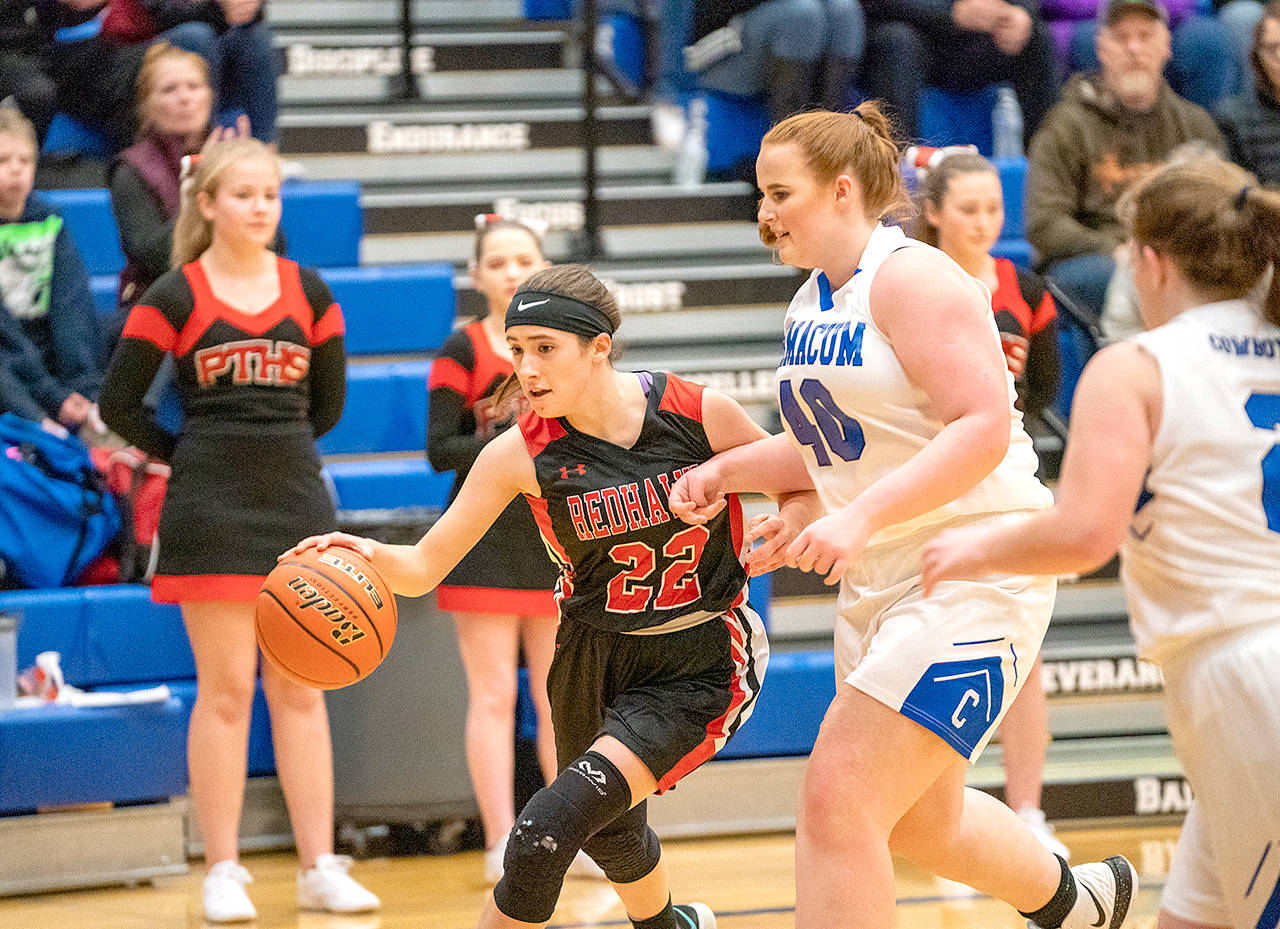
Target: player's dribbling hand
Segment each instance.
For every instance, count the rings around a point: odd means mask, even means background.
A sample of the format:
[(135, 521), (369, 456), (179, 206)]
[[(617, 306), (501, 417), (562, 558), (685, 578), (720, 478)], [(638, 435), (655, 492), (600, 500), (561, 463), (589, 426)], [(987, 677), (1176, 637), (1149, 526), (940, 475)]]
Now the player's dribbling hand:
[(695, 525), (705, 523), (718, 514), (726, 504), (725, 494), (719, 489), (720, 480), (713, 465), (703, 464), (685, 473), (671, 489), (668, 502), (673, 514), (687, 523)]
[(870, 528), (847, 508), (823, 517), (801, 532), (788, 549), (787, 563), (801, 570), (825, 575), (825, 585), (837, 585), (847, 570), (863, 551), (871, 534)]
[(979, 576), (989, 573), (984, 564), (985, 541), (988, 531), (985, 527), (977, 526), (946, 530), (933, 537), (922, 549), (922, 577), (924, 593), (928, 596), (940, 581)]
[(322, 535), (312, 536), (302, 540), (290, 550), (278, 556), (278, 561), (283, 561), (292, 556), (297, 555), (310, 548), (314, 548), (319, 552), (331, 547), (349, 548), (359, 553), (367, 561), (371, 561), (374, 557), (372, 540), (340, 532), (331, 532)]

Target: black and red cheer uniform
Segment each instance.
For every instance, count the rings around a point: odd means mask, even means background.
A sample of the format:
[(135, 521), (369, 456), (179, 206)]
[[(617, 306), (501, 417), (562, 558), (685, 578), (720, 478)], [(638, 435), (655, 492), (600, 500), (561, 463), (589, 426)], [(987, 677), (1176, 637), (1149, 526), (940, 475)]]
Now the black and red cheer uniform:
[[(165, 273), (151, 286), (131, 312), (111, 364), (100, 402), (104, 418), (119, 435), (149, 454), (170, 461), (172, 468), (159, 524), (159, 558), (151, 594), (156, 601), (253, 600), (277, 556), (304, 537), (336, 529), (334, 506), (322, 479), (315, 440), (339, 421), (345, 396), (344, 322), (329, 289), (316, 274), (282, 258), (277, 259), (280, 297), (260, 313), (245, 314), (215, 297), (199, 260)], [(164, 429), (142, 401), (166, 355), (171, 356), (184, 419), (176, 436)]]
[[(428, 460), (437, 471), (454, 471), (455, 477), (449, 500), (453, 501), (479, 453), (490, 439), (514, 425), (514, 412), (498, 414), (492, 401), (493, 394), (513, 370), (511, 361), (494, 351), (480, 320), (453, 332), (445, 341), (430, 373), (427, 443)], [(539, 555), (541, 542), (527, 502), (515, 498), (481, 539), (436, 588), (438, 607), (447, 611), (532, 616), (555, 616), (558, 608), (551, 592), (557, 576), (555, 567)]]

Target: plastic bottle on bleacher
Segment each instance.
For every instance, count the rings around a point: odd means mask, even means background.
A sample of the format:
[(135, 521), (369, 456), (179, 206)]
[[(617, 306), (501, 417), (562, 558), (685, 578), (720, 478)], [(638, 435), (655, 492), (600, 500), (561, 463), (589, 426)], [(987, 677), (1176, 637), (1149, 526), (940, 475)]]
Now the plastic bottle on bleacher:
[(687, 128), (679, 149), (674, 174), (674, 182), (678, 187), (686, 189), (695, 189), (705, 181), (708, 158), (707, 139), (707, 103), (705, 98), (696, 95), (689, 103)]
[(995, 104), (992, 111), (993, 157), (997, 159), (1019, 158), (1023, 156), (1023, 122), (1022, 113), (1013, 89), (1007, 86), (1001, 86), (998, 90)]

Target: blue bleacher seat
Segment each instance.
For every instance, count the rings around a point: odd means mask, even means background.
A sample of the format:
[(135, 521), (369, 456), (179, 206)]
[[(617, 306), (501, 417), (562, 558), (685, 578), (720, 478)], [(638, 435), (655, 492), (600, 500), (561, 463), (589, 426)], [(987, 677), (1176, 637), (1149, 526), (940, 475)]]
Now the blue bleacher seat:
[(346, 346), (349, 353), (358, 355), (431, 352), (438, 349), (452, 328), (455, 306), (452, 265), (444, 264), (325, 269), (322, 274), (342, 308), (346, 323)]
[(949, 91), (934, 87), (925, 87), (919, 103), (920, 136), (927, 144), (937, 146), (957, 144), (975, 144), (984, 155), (990, 156), (992, 149), (992, 114), (997, 92), (997, 85), (990, 85), (977, 91), (965, 93)]
[[(363, 232), (359, 185), (354, 182), (308, 182), (292, 181), (282, 186), (282, 226), (287, 238), (289, 256), (303, 265), (314, 267), (338, 267), (359, 265), (359, 243)], [(108, 191), (101, 188), (40, 191), (37, 195), (50, 203), (62, 214), (90, 275), (115, 275), (123, 268), (124, 258)]]
[(46, 807), (107, 801), (122, 805), (166, 799), (187, 793), (185, 711), (181, 701), (172, 697), (166, 701), (133, 705), (85, 708), (55, 705), (9, 710), (0, 716), (0, 814), (22, 813)]
[(152, 603), (148, 587), (137, 585), (112, 585), (108, 586), (0, 592), (0, 610), (18, 616), (17, 663), (20, 668), (34, 665), (36, 653), (50, 649), (59, 652), (66, 682), (85, 689), (106, 685), (194, 678), (194, 663), (178, 606)]
[(524, 16), (529, 19), (569, 19), (573, 17), (573, 0), (524, 0)]
[(994, 162), (999, 173), (1004, 201), (1005, 219), (1001, 234), (1002, 239), (1025, 239), (1025, 190), (1027, 166), (1027, 159), (1023, 158), (998, 159)]
[(376, 509), (411, 506), (445, 507), (453, 480), (453, 472), (436, 473), (424, 458), (408, 460), (383, 460), (334, 463), (325, 466), (324, 470), (336, 489), (339, 509)]
[(101, 133), (70, 116), (63, 113), (59, 113), (54, 116), (46, 135), (41, 154), (52, 156), (78, 154), (88, 158), (106, 161), (112, 157), (112, 147)]
[(717, 757), (734, 758), (807, 755), (811, 750), (823, 717), (835, 694), (834, 654), (828, 649), (817, 652), (775, 652), (770, 656), (766, 676), (754, 713)]
[(704, 91), (707, 107), (707, 126), (708, 172), (715, 176), (733, 175), (738, 168), (746, 163), (753, 166), (762, 139), (770, 126), (769, 115), (762, 102), (756, 99), (713, 91)]
[(99, 188), (38, 191), (37, 196), (53, 205), (63, 217), (71, 236), (82, 256), (89, 275), (118, 274), (124, 265), (124, 257), (107, 190)]
[(355, 182), (329, 181), (320, 182), (290, 181), (281, 187), (281, 197), (283, 210), (281, 225), (286, 235), (289, 256), (303, 265), (314, 267), (343, 267), (359, 265), (359, 245), (363, 232), (359, 185)]
[(354, 365), (348, 369), (347, 395), (343, 416), (334, 429), (320, 439), (319, 446), (323, 454), (341, 454), (420, 451), (425, 449), (427, 398), (427, 381), (431, 362), (413, 361)]

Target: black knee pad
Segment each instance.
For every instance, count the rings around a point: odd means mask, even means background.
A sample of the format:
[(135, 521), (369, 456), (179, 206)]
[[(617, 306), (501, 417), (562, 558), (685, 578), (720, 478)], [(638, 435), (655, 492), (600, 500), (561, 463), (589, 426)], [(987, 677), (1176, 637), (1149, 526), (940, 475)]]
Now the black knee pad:
[(590, 836), (625, 812), (630, 804), (630, 790), (621, 774), (609, 760), (594, 752), (588, 752), (570, 765), (551, 784), (536, 792), (521, 812), (508, 838), (504, 859), (504, 876), (494, 889), (495, 904), (504, 915), (523, 922), (542, 923), (551, 919), (569, 865)]
[(657, 836), (647, 824), (646, 800), (618, 817), (587, 840), (584, 849), (603, 870), (610, 881), (616, 883), (632, 883), (648, 875), (656, 866), (660, 857), (660, 845)]

